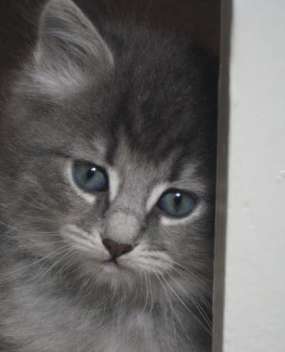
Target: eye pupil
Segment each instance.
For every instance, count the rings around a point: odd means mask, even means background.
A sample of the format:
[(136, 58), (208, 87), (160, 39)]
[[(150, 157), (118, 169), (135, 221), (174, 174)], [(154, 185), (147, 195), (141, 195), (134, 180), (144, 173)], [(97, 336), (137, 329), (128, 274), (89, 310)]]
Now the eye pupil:
[(174, 205), (176, 209), (178, 209), (182, 203), (182, 194), (180, 193), (176, 193), (174, 199)]
[(94, 178), (94, 176), (96, 172), (96, 168), (94, 167), (92, 168), (90, 168), (87, 172), (87, 176), (86, 174), (87, 178), (87, 179), (91, 179), (93, 176)]

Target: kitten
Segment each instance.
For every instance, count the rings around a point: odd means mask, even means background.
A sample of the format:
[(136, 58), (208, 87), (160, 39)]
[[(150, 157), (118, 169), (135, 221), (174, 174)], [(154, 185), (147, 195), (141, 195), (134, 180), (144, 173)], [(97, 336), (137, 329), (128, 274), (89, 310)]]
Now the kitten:
[(193, 48), (186, 37), (153, 30), (134, 24), (108, 20), (98, 27), (70, 0), (49, 0), (41, 14), (38, 38), (33, 54), (14, 80), (9, 101), (0, 123), (0, 227), (0, 351), (11, 352), (210, 352), (214, 187), (215, 183), (216, 79), (215, 66), (202, 51)]

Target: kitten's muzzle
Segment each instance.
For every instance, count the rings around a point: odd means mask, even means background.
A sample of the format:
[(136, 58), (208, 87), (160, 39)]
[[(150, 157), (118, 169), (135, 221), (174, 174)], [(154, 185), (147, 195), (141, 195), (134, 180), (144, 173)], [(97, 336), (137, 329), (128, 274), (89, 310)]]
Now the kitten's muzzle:
[(133, 246), (137, 241), (140, 234), (142, 230), (142, 225), (139, 218), (132, 213), (125, 211), (121, 210), (110, 212), (106, 218), (105, 223), (105, 227), (101, 234), (102, 240), (106, 239), (111, 240), (116, 243), (128, 245)]
[(113, 260), (123, 255), (124, 254), (128, 253), (133, 250), (134, 247), (132, 245), (128, 244), (119, 243), (110, 239), (103, 239), (102, 241), (104, 245), (111, 255)]

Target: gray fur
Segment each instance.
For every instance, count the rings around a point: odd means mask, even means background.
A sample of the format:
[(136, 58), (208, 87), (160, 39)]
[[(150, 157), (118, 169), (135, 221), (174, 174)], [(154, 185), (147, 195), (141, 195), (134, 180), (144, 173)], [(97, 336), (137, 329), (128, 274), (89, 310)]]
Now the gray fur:
[[(97, 28), (71, 0), (51, 0), (44, 9), (40, 20), (38, 41), (33, 54), (12, 84), (11, 96), (0, 124), (0, 351), (11, 352), (210, 352), (213, 222), (215, 158), (216, 78), (212, 64), (202, 52), (191, 47), (187, 38), (179, 38), (168, 33), (160, 33), (131, 24), (119, 25), (110, 21)], [(89, 196), (77, 189), (70, 176), (71, 160), (89, 160), (105, 168), (109, 175), (112, 193)], [(178, 220), (167, 219), (154, 204), (162, 191), (170, 187), (182, 188), (196, 194), (199, 203), (188, 219)], [(103, 237), (134, 245), (134, 250), (118, 259), (120, 269), (103, 264), (110, 256), (102, 244)]]

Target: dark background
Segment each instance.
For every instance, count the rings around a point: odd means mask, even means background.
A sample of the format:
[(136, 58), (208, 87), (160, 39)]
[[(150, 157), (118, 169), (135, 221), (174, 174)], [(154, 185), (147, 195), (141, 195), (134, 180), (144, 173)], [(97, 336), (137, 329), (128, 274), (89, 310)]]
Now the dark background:
[[(113, 12), (112, 16), (136, 17), (139, 22), (143, 16), (155, 26), (178, 31), (189, 32), (189, 37), (197, 43), (197, 45), (207, 50), (211, 55), (218, 56), (219, 50), (220, 10), (220, 0), (75, 0), (88, 14), (88, 7), (93, 3), (103, 3), (105, 7), (115, 7), (117, 11)], [(37, 18), (41, 8), (46, 0), (0, 0), (0, 95), (5, 92), (6, 82), (9, 76), (9, 73), (19, 66), (32, 45), (36, 31)]]

